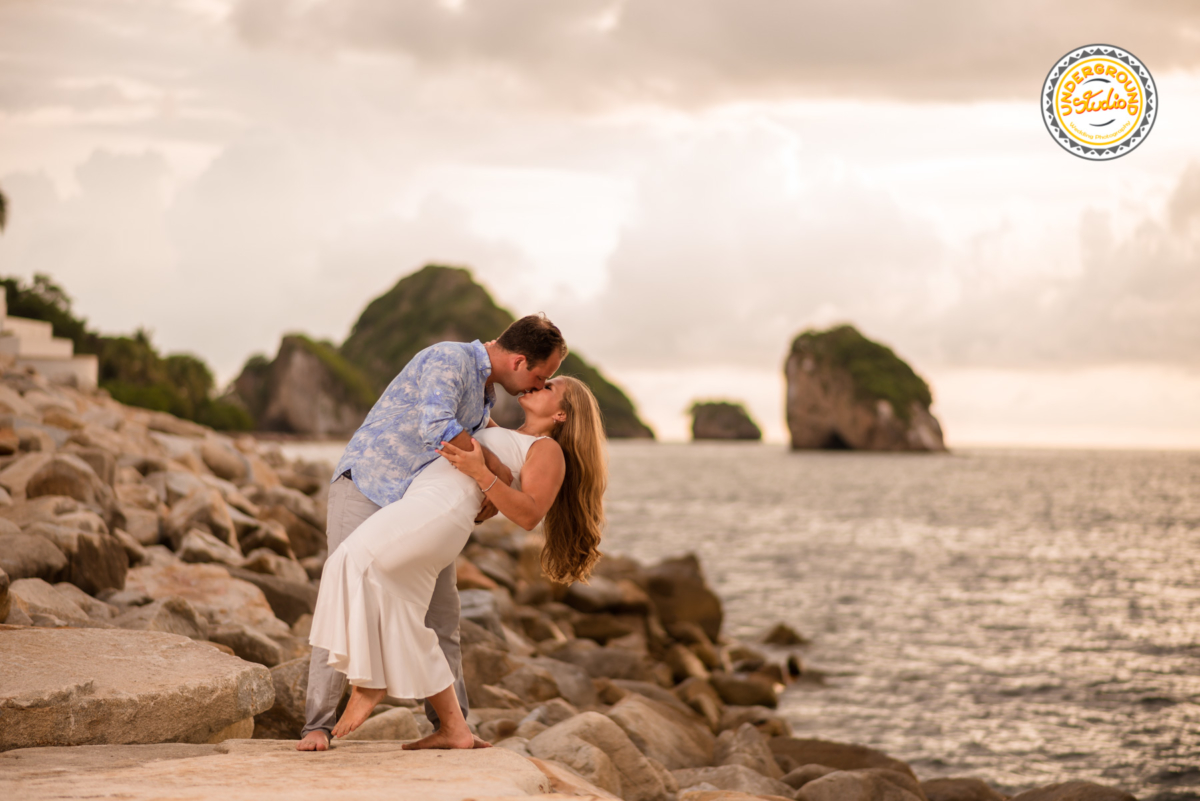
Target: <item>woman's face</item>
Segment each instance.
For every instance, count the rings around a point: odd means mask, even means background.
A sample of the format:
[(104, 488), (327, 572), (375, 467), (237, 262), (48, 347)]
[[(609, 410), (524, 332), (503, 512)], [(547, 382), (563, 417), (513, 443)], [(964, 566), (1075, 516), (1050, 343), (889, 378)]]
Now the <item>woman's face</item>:
[(559, 379), (550, 379), (545, 382), (544, 388), (539, 390), (528, 390), (517, 399), (526, 412), (543, 417), (555, 417), (556, 413), (562, 413), (562, 394), (565, 390), (565, 382)]

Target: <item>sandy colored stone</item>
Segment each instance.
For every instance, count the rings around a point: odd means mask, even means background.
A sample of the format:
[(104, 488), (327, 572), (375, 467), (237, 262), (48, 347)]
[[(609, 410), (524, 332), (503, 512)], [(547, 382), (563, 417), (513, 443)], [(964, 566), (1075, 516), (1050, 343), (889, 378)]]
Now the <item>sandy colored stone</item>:
[(27, 578), (12, 582), (9, 588), (9, 593), (13, 604), (30, 616), (35, 614), (50, 615), (65, 621), (89, 619), (86, 611), (68, 597), (43, 580), (35, 578)]
[(685, 713), (676, 708), (652, 700), (636, 693), (630, 693), (608, 712), (608, 717), (619, 725), (643, 754), (661, 763), (669, 770), (707, 766), (713, 762), (714, 738), (706, 723), (689, 710)]
[(554, 793), (577, 798), (581, 796), (591, 798), (619, 799), (619, 797), (589, 782), (565, 765), (551, 760), (541, 760), (531, 756), (530, 761), (550, 779), (551, 789)]
[(681, 791), (700, 784), (708, 784), (718, 789), (748, 793), (754, 795), (769, 795), (791, 797), (794, 791), (791, 787), (779, 781), (768, 778), (750, 769), (740, 765), (717, 766), (672, 771)]
[(920, 783), (928, 801), (1004, 801), (1008, 797), (999, 793), (981, 780), (974, 778), (958, 777), (927, 780)]
[(236, 740), (214, 745), (95, 746), (83, 748), (16, 751), (0, 755), (0, 797), (36, 801), (95, 797), (100, 787), (105, 797), (136, 801), (212, 801), (256, 801), (270, 799), (318, 801), (351, 796), (358, 801), (460, 801), (464, 799), (545, 798), (551, 782), (532, 762), (510, 751), (498, 748), (454, 751), (402, 751), (399, 743), (363, 742), (338, 743), (329, 751), (318, 754), (295, 751), (295, 743), (265, 740)]
[(130, 569), (126, 581), (126, 589), (142, 592), (152, 598), (182, 597), (208, 616), (221, 622), (235, 622), (255, 629), (269, 636), (285, 636), (291, 633), (286, 623), (276, 617), (261, 590), (252, 584), (231, 577), (226, 569), (215, 565), (203, 564), (159, 564)]
[(796, 801), (927, 801), (919, 784), (912, 775), (882, 768), (871, 768), (859, 770), (832, 772), (804, 784), (795, 794)]
[(419, 739), (420, 733), (412, 711), (404, 707), (397, 707), (371, 717), (356, 730), (343, 739), (347, 740), (400, 741), (409, 741)]
[(787, 772), (808, 764), (825, 765), (843, 771), (873, 768), (883, 768), (916, 777), (911, 768), (907, 763), (865, 746), (817, 739), (786, 737), (773, 737), (768, 744), (780, 767)]
[(745, 766), (771, 779), (782, 780), (784, 775), (774, 758), (767, 744), (766, 740), (752, 723), (747, 722), (735, 730), (728, 730), (721, 733), (716, 742), (713, 757), (713, 763), (718, 766), (737, 764)]
[(0, 566), (12, 579), (33, 578), (56, 581), (60, 578), (68, 563), (66, 557), (55, 544), (43, 537), (18, 531), (17, 533), (0, 534)]
[(530, 740), (527, 747), (532, 756), (545, 760), (553, 760), (563, 763), (588, 781), (628, 801), (663, 801), (677, 789), (671, 776), (661, 765), (644, 756), (615, 722), (597, 712), (586, 712), (550, 728)]
[(236, 483), (242, 481), (248, 472), (248, 468), (242, 455), (233, 447), (212, 439), (207, 439), (200, 445), (199, 454), (202, 460), (213, 473), (219, 477)]
[(1025, 791), (1013, 797), (1011, 801), (1136, 801), (1134, 796), (1119, 789), (1085, 781), (1070, 781)]
[(99, 533), (39, 521), (26, 530), (27, 534), (42, 536), (54, 544), (66, 556), (67, 564), (61, 575), (61, 579), (74, 584), (89, 594), (94, 594), (108, 588), (123, 589), (129, 565), (129, 559), (124, 547), (118, 539), (107, 533)]
[(45, 746), (124, 743), (203, 742), (226, 727), (271, 707), (274, 695), (270, 671), (176, 635), (111, 629), (9, 629), (0, 631), (0, 712), (7, 724), (0, 728), (0, 750)]
[(222, 542), (235, 548), (239, 547), (235, 527), (226, 503), (219, 491), (202, 484), (173, 506), (163, 525), (164, 535), (177, 550), (185, 537), (192, 529), (200, 529), (208, 532)]
[(260, 739), (298, 739), (305, 722), (305, 706), (310, 663), (310, 658), (306, 656), (284, 662), (270, 670), (275, 692), (275, 701), (270, 709), (258, 715), (255, 720), (255, 736)]
[(0, 472), (0, 486), (7, 490), (16, 503), (26, 498), (26, 486), (29, 480), (39, 469), (53, 458), (53, 454), (42, 452), (33, 452), (24, 455)]
[(244, 560), (239, 550), (223, 542), (207, 531), (197, 528), (189, 530), (176, 547), (176, 553), (182, 561), (190, 563), (214, 563), (232, 566), (238, 566)]

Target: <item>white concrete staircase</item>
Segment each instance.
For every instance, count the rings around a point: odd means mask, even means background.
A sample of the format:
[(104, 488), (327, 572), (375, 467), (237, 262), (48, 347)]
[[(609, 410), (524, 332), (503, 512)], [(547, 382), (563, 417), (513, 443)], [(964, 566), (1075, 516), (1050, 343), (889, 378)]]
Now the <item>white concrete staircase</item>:
[(42, 321), (8, 316), (6, 290), (0, 286), (0, 358), (11, 357), (17, 366), (30, 366), (54, 382), (72, 385), (82, 389), (94, 389), (98, 383), (98, 358), (93, 355), (74, 355), (73, 343), (70, 339), (54, 337), (50, 323)]

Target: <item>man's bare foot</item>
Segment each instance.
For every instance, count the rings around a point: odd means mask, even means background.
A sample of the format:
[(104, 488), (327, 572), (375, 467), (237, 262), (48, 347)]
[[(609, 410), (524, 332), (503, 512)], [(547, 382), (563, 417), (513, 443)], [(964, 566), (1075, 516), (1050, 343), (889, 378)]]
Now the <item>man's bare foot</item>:
[(299, 742), (296, 748), (299, 751), (324, 751), (328, 749), (329, 745), (329, 736), (322, 730), (318, 730), (308, 732)]
[(361, 688), (354, 685), (346, 709), (331, 732), (334, 737), (344, 737), (360, 727), (368, 718), (376, 705), (386, 697), (386, 688)]
[(467, 729), (451, 732), (443, 728), (420, 740), (410, 743), (406, 743), (401, 747), (405, 750), (444, 749), (470, 749), (483, 746), (477, 745), (476, 741), (481, 742)]
[(473, 741), (472, 748), (476, 749), (483, 748), (488, 748), (492, 747), (492, 744), (475, 735)]

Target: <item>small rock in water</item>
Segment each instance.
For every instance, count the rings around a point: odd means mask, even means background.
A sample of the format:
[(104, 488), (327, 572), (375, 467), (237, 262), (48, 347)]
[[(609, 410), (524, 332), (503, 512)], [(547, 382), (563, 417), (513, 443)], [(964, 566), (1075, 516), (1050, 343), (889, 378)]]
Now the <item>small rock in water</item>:
[(793, 646), (807, 644), (809, 641), (785, 623), (778, 623), (759, 638), (760, 642), (767, 645), (784, 646)]

